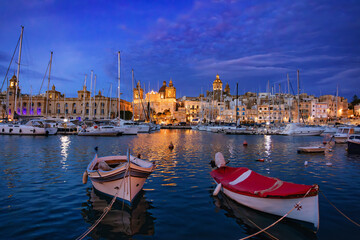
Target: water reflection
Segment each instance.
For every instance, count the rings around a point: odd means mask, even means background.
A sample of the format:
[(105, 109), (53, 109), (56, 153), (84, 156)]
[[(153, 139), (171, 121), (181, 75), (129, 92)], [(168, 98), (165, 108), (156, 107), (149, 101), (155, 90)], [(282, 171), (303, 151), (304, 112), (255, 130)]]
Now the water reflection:
[[(236, 221), (246, 232), (249, 235), (253, 234), (270, 225), (279, 219), (279, 217), (254, 210), (239, 204), (234, 201), (221, 193), (217, 197), (213, 197), (215, 206), (226, 211), (225, 216), (236, 219)], [(305, 226), (287, 219), (285, 219), (280, 222), (265, 232), (258, 235), (257, 237), (263, 239), (291, 239), (295, 240), (299, 239), (317, 239), (316, 234), (310, 229)]]
[(61, 152), (62, 158), (60, 162), (62, 165), (62, 169), (67, 169), (68, 166), (66, 162), (67, 162), (68, 154), (69, 147), (71, 142), (69, 136), (61, 136), (60, 139), (61, 143), (60, 148), (61, 146)]
[[(115, 202), (112, 208), (100, 223), (93, 231), (91, 234), (92, 238), (97, 239), (112, 239), (124, 237), (127, 238), (130, 236), (139, 235), (154, 235), (154, 222), (155, 218), (147, 211), (152, 208), (151, 204), (144, 198), (144, 191), (141, 191), (132, 208), (130, 210), (126, 205), (122, 206), (122, 202), (118, 201)], [(103, 212), (104, 208), (108, 206), (112, 199), (106, 196), (105, 196), (92, 188), (87, 188), (89, 198), (87, 202), (83, 203), (82, 216), (89, 224), (93, 224), (100, 216)]]
[(271, 139), (271, 135), (264, 135), (265, 152), (267, 158), (268, 157), (271, 155), (271, 143), (272, 143)]

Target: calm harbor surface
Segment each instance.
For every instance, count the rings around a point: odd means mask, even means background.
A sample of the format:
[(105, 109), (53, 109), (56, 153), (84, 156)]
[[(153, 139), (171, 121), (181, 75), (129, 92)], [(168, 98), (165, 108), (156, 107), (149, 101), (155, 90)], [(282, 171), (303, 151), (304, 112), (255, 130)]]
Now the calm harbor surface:
[[(79, 236), (98, 219), (111, 199), (93, 190), (90, 181), (85, 185), (82, 184), (82, 175), (94, 155), (94, 147), (99, 146), (99, 156), (124, 154), (129, 147), (133, 155), (141, 154), (142, 158), (157, 162), (157, 170), (148, 178), (133, 210), (123, 209), (121, 202), (117, 202), (109, 213), (93, 232), (88, 235), (89, 239), (240, 239), (258, 231), (255, 224), (263, 228), (274, 222), (279, 218), (252, 210), (235, 203), (221, 194), (217, 197), (212, 196), (215, 185), (210, 175), (211, 168), (209, 164), (218, 150), (230, 161), (229, 165), (247, 167), (261, 174), (287, 181), (305, 184), (318, 184), (320, 189), (333, 204), (356, 222), (360, 223), (360, 155), (347, 155), (346, 145), (336, 145), (329, 154), (297, 154), (297, 147), (323, 143), (323, 137), (299, 137), (271, 135), (227, 135), (189, 130), (175, 130), (163, 129), (158, 132), (133, 136), (108, 137), (54, 136), (0, 136), (1, 146), (0, 216), (3, 220), (0, 229), (1, 239), (74, 239)], [(320, 193), (319, 197), (320, 219), (320, 227), (316, 234), (301, 225), (286, 220), (267, 231), (271, 236), (264, 234), (259, 235), (253, 239), (272, 239), (272, 236), (279, 239), (357, 239), (360, 233), (360, 229), (337, 212)], [(175, 147), (172, 151), (167, 148), (171, 140)], [(242, 144), (245, 139), (249, 143), (246, 148)], [(308, 161), (308, 165), (304, 166), (304, 161)], [(264, 162), (255, 161), (263, 158)], [(326, 166), (329, 161), (333, 166)]]

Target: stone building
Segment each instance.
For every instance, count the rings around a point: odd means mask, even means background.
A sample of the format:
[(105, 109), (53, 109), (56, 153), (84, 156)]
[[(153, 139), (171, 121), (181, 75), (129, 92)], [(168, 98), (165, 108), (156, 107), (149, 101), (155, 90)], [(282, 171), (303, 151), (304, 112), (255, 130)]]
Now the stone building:
[[(121, 105), (117, 98), (110, 98), (102, 95), (100, 90), (97, 95), (91, 93), (83, 85), (83, 89), (78, 91), (78, 96), (73, 98), (68, 98), (63, 94), (55, 89), (54, 84), (51, 89), (42, 94), (36, 95), (23, 94), (18, 86), (18, 82), (15, 74), (11, 79), (8, 89), (0, 95), (2, 106), (0, 110), (2, 118), (7, 118), (14, 119), (15, 107), (17, 115), (29, 117), (37, 117), (58, 118), (62, 119), (66, 118), (83, 120), (84, 119), (103, 119), (114, 118), (122, 112), (126, 111), (131, 112), (132, 110), (131, 103), (121, 99)], [(17, 87), (17, 97), (15, 95)]]
[(133, 89), (133, 97), (134, 95), (133, 108), (134, 120), (147, 121), (154, 121), (158, 123), (170, 123), (177, 118), (173, 115), (178, 109), (176, 97), (176, 89), (173, 84), (172, 80), (169, 81), (169, 87), (164, 80), (162, 85), (158, 92), (153, 91), (147, 92), (144, 97), (144, 92), (140, 84), (140, 80), (137, 84), (136, 88)]

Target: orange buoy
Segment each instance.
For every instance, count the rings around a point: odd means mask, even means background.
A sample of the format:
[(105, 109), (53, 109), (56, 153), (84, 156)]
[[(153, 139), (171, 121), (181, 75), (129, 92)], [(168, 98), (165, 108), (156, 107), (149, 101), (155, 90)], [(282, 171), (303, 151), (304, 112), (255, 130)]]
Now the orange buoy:
[(169, 148), (171, 151), (174, 147), (175, 146), (171, 143), (173, 142), (170, 142)]
[(324, 146), (326, 143), (327, 145), (327, 141), (323, 141)]
[(244, 139), (243, 145), (246, 146), (248, 145), (247, 141), (245, 140)]
[(256, 161), (263, 162), (264, 162), (264, 159), (259, 159)]

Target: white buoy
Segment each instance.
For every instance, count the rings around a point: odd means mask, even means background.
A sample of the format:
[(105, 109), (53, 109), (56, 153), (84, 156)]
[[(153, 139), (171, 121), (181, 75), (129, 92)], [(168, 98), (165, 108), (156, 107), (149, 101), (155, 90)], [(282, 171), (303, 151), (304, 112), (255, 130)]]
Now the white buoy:
[(308, 165), (308, 161), (305, 161), (304, 164), (306, 167)]
[(327, 162), (326, 165), (327, 166), (332, 166), (332, 163), (331, 162)]
[(217, 196), (221, 189), (222, 185), (220, 182), (216, 187), (213, 193), (213, 196)]
[(83, 184), (86, 184), (87, 183), (88, 175), (88, 174), (86, 170), (83, 174), (83, 179), (82, 180)]

